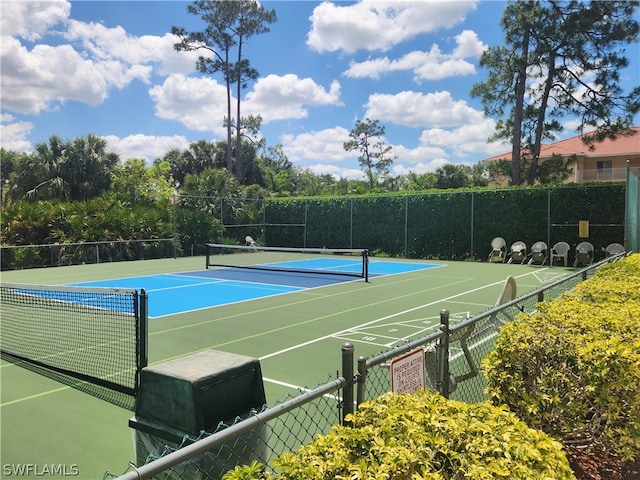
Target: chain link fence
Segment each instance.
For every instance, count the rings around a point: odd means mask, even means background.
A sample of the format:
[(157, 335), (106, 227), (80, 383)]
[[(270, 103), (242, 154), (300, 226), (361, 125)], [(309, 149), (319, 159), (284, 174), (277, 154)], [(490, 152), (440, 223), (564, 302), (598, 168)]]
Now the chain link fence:
[[(627, 254), (620, 254), (565, 276), (554, 282), (501, 304), (473, 317), (450, 326), (448, 310), (441, 311), (440, 330), (425, 337), (414, 340), (370, 358), (361, 357), (354, 361), (354, 346), (347, 343), (342, 346), (342, 375), (312, 390), (303, 391), (281, 403), (252, 412), (230, 425), (220, 424), (215, 432), (202, 432), (198, 438), (185, 437), (181, 445), (166, 445), (163, 451), (150, 455), (144, 465), (138, 466), (131, 464), (117, 480), (142, 480), (152, 478), (166, 480), (206, 480), (220, 479), (225, 472), (239, 465), (258, 461), (268, 470), (273, 470), (273, 460), (285, 452), (294, 451), (317, 436), (327, 434), (334, 425), (348, 423), (344, 420), (363, 402), (374, 399), (391, 390), (390, 366), (392, 361), (419, 348), (424, 352), (427, 387), (438, 391), (445, 397), (470, 403), (487, 400), (484, 394), (485, 380), (481, 372), (481, 361), (494, 348), (500, 326), (516, 319), (521, 313), (533, 313), (540, 302), (557, 298), (594, 274), (603, 265), (622, 258)], [(107, 472), (102, 480), (117, 477), (113, 473)]]
[(594, 274), (597, 269), (613, 260), (621, 259), (623, 254), (605, 260), (564, 277), (554, 282), (516, 298), (497, 305), (485, 312), (454, 325), (450, 324), (449, 312), (445, 310), (441, 311), (440, 331), (368, 359), (360, 358), (358, 362), (358, 389), (357, 404), (375, 398), (391, 390), (390, 385), (390, 362), (399, 357), (418, 348), (424, 349), (427, 383), (427, 387), (438, 391), (445, 397), (470, 403), (486, 400), (484, 390), (486, 385), (484, 377), (481, 373), (481, 360), (494, 349), (500, 326), (516, 319), (521, 313), (533, 313), (540, 302), (557, 298)]
[(1, 266), (4, 270), (87, 264), (97, 264), (101, 263), (151, 259), (170, 258), (175, 256), (175, 243), (173, 238), (158, 238), (156, 239), (132, 240), (121, 240), (86, 242), (33, 245), (2, 245), (0, 248)]
[[(340, 391), (354, 381), (339, 377), (311, 390), (303, 391), (271, 407), (264, 406), (262, 411), (253, 411), (229, 425), (221, 423), (214, 432), (201, 432), (197, 438), (185, 437), (180, 445), (167, 444), (162, 451), (149, 455), (144, 465), (138, 466), (130, 464), (125, 473), (117, 478), (123, 480), (157, 479), (162, 480), (191, 480), (220, 479), (224, 473), (237, 465), (250, 463), (255, 460), (263, 464), (266, 469), (271, 469), (271, 460), (288, 451), (292, 451), (309, 442), (316, 436), (327, 433), (332, 426), (342, 423), (344, 412)], [(112, 472), (106, 472), (102, 480), (117, 477)]]

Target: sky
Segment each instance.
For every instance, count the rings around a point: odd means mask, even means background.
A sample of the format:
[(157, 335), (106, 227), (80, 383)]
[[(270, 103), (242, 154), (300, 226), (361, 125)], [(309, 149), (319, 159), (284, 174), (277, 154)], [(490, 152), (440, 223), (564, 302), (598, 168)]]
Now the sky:
[[(486, 80), (488, 72), (479, 66), (479, 58), (487, 47), (505, 44), (500, 19), (507, 2), (444, 0), (280, 1), (262, 0), (263, 8), (276, 10), (277, 22), (269, 25), (269, 32), (250, 38), (242, 51), (260, 76), (243, 91), (241, 116), (262, 115), (261, 133), (270, 147), (280, 143), (293, 166), (310, 169), (315, 173), (353, 179), (364, 178), (355, 152), (345, 152), (343, 145), (358, 120), (375, 119), (386, 130), (382, 142), (391, 146), (394, 159), (390, 175), (433, 172), (447, 163), (471, 165), (489, 157), (509, 151), (509, 145), (488, 142), (497, 120), (485, 117), (480, 101), (469, 94), (474, 84)], [(144, 158), (149, 164), (173, 148), (188, 149), (190, 142), (225, 140), (226, 93), (222, 77), (199, 74), (194, 66), (199, 53), (175, 51), (171, 26), (183, 27), (188, 31), (202, 31), (206, 24), (198, 17), (187, 12), (188, 1), (70, 1), (1, 0), (0, 143), (4, 149), (23, 152), (33, 151), (34, 145), (56, 135), (66, 140), (93, 134), (106, 138), (108, 149), (117, 152), (121, 159)], [(627, 47), (630, 66), (619, 74), (625, 92), (640, 84), (640, 45)], [(558, 139), (576, 135), (576, 119), (564, 119), (565, 131)], [(640, 114), (633, 124), (640, 125)]]

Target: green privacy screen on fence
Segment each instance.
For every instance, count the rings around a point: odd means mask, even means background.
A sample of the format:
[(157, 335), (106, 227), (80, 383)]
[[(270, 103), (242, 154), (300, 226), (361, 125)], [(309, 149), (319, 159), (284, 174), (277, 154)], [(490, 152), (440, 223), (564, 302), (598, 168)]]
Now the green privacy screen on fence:
[[(582, 241), (590, 241), (599, 252), (611, 243), (623, 243), (625, 235), (625, 185), (621, 184), (466, 191), (408, 195), (347, 197), (306, 199), (269, 199), (265, 201), (263, 230), (260, 240), (264, 245), (277, 246), (367, 248), (374, 254), (415, 258), (432, 258), (458, 260), (486, 260), (492, 238), (502, 236), (509, 244), (522, 240), (529, 246), (538, 241), (543, 241), (550, 246), (559, 241), (564, 241), (573, 246)], [(579, 224), (588, 221), (587, 236), (580, 236)]]

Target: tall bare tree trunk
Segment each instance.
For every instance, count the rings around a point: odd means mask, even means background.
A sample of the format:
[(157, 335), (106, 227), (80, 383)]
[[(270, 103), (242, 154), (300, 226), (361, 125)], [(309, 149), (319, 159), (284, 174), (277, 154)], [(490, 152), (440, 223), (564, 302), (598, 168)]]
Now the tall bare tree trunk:
[(536, 126), (534, 143), (532, 146), (532, 160), (530, 169), (528, 173), (528, 184), (532, 185), (535, 181), (539, 164), (539, 159), (541, 147), (542, 137), (544, 131), (546, 111), (547, 109), (550, 93), (553, 86), (556, 73), (555, 63), (556, 59), (555, 51), (551, 50), (549, 56), (547, 67), (547, 77), (543, 94), (540, 104)]
[(238, 41), (238, 59), (237, 66), (238, 70), (237, 75), (237, 88), (236, 111), (236, 177), (239, 185), (241, 184), (242, 176), (241, 145), (241, 102), (242, 72), (242, 67), (241, 63), (243, 40), (241, 34)]
[[(230, 174), (233, 172), (232, 155), (232, 136), (231, 113), (231, 87), (228, 75), (227, 77), (227, 141), (226, 153), (227, 169)], [(228, 69), (228, 63), (227, 66)]]
[(521, 62), (519, 62), (515, 85), (516, 95), (514, 113), (514, 118), (512, 150), (512, 185), (520, 185), (521, 172), (522, 130), (523, 113), (527, 74), (526, 70), (528, 62), (529, 46), (529, 38), (530, 36), (528, 26), (525, 26), (521, 56)]

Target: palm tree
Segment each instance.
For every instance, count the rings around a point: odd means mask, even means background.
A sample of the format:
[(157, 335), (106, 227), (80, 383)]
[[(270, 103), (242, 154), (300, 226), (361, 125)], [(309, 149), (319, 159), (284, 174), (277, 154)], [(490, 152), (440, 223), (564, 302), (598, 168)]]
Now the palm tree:
[(60, 174), (60, 166), (63, 161), (66, 150), (65, 142), (59, 136), (53, 135), (49, 138), (49, 143), (40, 142), (35, 145), (35, 153), (23, 158), (19, 164), (14, 187), (10, 195), (15, 199), (22, 198), (35, 201), (55, 198), (68, 199), (68, 191), (65, 183)]
[(83, 200), (92, 198), (107, 190), (110, 186), (112, 173), (119, 160), (117, 153), (107, 151), (107, 141), (91, 133), (85, 137), (79, 137), (68, 143), (65, 160), (62, 164), (62, 176), (70, 187), (70, 200)]
[(119, 160), (118, 154), (107, 151), (107, 144), (105, 140), (90, 133), (85, 137), (79, 137), (66, 143), (56, 135), (51, 136), (48, 143), (42, 142), (35, 144), (35, 154), (23, 157), (19, 163), (14, 186), (11, 192), (12, 199), (22, 198), (35, 201), (46, 199), (81, 200), (92, 198), (107, 190), (110, 186), (112, 173)]

